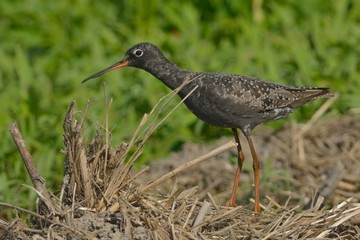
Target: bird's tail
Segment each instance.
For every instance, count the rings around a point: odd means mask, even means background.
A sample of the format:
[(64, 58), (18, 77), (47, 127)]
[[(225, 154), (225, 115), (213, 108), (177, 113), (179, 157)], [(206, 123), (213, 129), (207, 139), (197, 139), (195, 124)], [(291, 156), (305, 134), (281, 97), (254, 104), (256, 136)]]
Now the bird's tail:
[(321, 98), (328, 98), (333, 97), (336, 95), (328, 88), (298, 88), (296, 89), (292, 89), (290, 90), (292, 93), (295, 100), (292, 105), (296, 108), (297, 107), (302, 105), (308, 102)]

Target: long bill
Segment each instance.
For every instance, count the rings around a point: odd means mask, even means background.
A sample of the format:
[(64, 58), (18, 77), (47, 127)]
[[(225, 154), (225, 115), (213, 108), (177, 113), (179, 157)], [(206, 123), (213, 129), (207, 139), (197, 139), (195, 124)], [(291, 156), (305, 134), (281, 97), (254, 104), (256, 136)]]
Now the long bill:
[(83, 80), (81, 83), (83, 83), (91, 79), (99, 77), (108, 72), (116, 69), (119, 68), (126, 66), (128, 66), (129, 62), (126, 60), (121, 60), (121, 61), (112, 65), (111, 66), (104, 69), (98, 72)]

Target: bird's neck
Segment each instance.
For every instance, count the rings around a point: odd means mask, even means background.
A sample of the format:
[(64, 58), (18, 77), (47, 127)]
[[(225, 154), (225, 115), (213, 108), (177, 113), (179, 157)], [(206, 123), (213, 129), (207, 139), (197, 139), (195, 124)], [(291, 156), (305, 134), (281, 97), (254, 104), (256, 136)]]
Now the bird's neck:
[(166, 59), (163, 59), (159, 62), (153, 62), (151, 65), (147, 66), (145, 70), (147, 71), (160, 80), (168, 87), (173, 90), (177, 88), (189, 77), (191, 73), (188, 71), (179, 67), (175, 64)]

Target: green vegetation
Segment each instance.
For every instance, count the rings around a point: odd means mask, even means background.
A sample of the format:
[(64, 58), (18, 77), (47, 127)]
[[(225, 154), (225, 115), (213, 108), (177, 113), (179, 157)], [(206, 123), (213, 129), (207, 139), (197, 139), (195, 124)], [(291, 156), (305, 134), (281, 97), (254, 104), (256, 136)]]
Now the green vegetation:
[[(360, 106), (360, 27), (360, 1), (313, 0), (263, 1), (259, 0), (237, 1), (151, 1), (147, 0), (131, 1), (93, 1), (85, 0), (63, 1), (0, 1), (0, 103), (0, 133), (2, 137), (0, 148), (0, 201), (12, 202), (19, 201), (20, 206), (26, 206), (34, 193), (26, 188), (19, 189), (20, 184), (30, 184), (20, 157), (8, 131), (13, 120), (17, 121), (38, 168), (50, 187), (57, 190), (62, 178), (62, 120), (71, 101), (76, 100), (79, 109), (83, 109), (88, 98), (94, 102), (90, 111), (89, 128), (93, 129), (104, 122), (105, 109), (103, 83), (106, 82), (106, 98), (114, 98), (109, 115), (109, 127), (112, 131), (112, 146), (129, 140), (144, 113), (149, 112), (159, 99), (170, 91), (161, 83), (143, 71), (128, 68), (110, 73), (100, 79), (81, 84), (81, 80), (121, 59), (126, 49), (137, 42), (148, 41), (160, 46), (168, 57), (181, 66), (194, 71), (219, 71), (251, 75), (285, 84), (322, 86), (331, 88), (340, 93), (340, 97), (332, 107), (334, 112), (343, 113)], [(180, 146), (183, 142), (191, 140), (201, 141), (213, 139), (228, 132), (210, 127), (195, 118), (185, 107), (181, 106), (153, 136), (144, 150), (142, 161), (157, 159)], [(307, 120), (323, 102), (317, 101), (297, 111), (291, 118), (301, 122)], [(277, 122), (272, 126), (278, 126), (283, 122)]]

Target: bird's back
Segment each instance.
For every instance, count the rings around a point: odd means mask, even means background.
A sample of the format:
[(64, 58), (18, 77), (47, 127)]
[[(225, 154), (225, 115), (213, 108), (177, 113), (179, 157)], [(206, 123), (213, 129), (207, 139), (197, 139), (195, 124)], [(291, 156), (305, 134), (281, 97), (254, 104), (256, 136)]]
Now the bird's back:
[(189, 98), (185, 103), (193, 113), (203, 120), (215, 126), (226, 127), (241, 128), (247, 125), (252, 128), (259, 124), (285, 117), (291, 113), (296, 108), (318, 98), (327, 98), (333, 96), (328, 88), (298, 87), (294, 87), (282, 85), (262, 80), (257, 78), (231, 74), (221, 73), (195, 73), (192, 77), (198, 76), (191, 85), (199, 87)]

